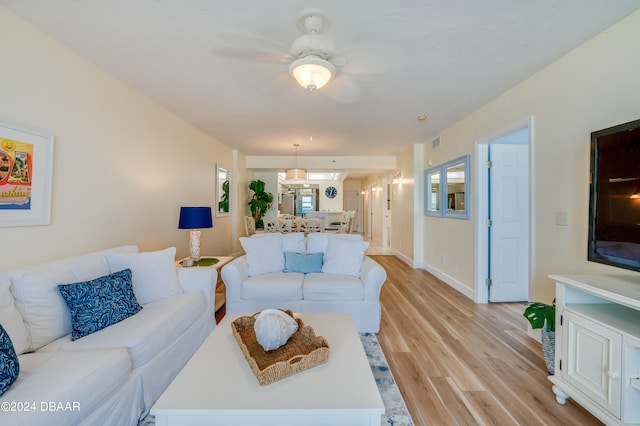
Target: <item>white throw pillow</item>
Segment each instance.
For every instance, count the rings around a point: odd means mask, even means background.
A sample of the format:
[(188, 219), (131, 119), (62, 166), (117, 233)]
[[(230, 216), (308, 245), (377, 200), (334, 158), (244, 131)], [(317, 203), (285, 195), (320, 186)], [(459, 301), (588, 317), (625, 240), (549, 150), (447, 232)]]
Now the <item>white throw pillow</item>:
[(337, 238), (329, 238), (326, 250), (324, 256), (324, 262), (322, 268), (322, 273), (332, 273), (360, 277), (361, 269), (365, 256), (365, 247), (362, 241)]
[(310, 233), (307, 238), (307, 253), (310, 254), (323, 252), (324, 254), (327, 250), (328, 242), (331, 239), (339, 239), (353, 241), (359, 241), (363, 246), (365, 251), (369, 247), (369, 243), (363, 241), (362, 236), (357, 234), (344, 234), (322, 233)]
[(58, 338), (70, 333), (72, 329), (71, 319), (68, 307), (57, 289), (57, 285), (89, 280), (109, 273), (109, 267), (106, 258), (109, 254), (126, 252), (130, 253), (139, 251), (136, 246), (124, 246), (115, 248), (48, 262), (10, 271), (11, 289), (16, 307), (22, 318), (28, 335), (28, 351), (34, 351)]
[(283, 252), (292, 252), (302, 254), (306, 254), (306, 242), (304, 238), (304, 233), (300, 232), (301, 233), (289, 233), (283, 234)]
[(0, 324), (4, 327), (12, 342), (16, 354), (19, 355), (27, 351), (28, 347), (28, 337), (26, 329), (19, 311), (16, 309), (13, 296), (10, 290), (10, 280), (6, 277), (0, 277)]
[(29, 351), (35, 350), (71, 332), (71, 320), (68, 308), (57, 288), (57, 284), (73, 282), (75, 277), (71, 270), (64, 268), (63, 264), (48, 266), (42, 266), (37, 269), (32, 269), (12, 278), (13, 293), (16, 306), (22, 317), (28, 334)]
[(307, 238), (307, 253), (310, 254), (318, 253), (322, 253), (326, 252), (328, 241), (328, 235), (323, 233), (310, 233)]
[(176, 247), (171, 247), (160, 251), (136, 253), (115, 253), (108, 256), (107, 257), (111, 273), (120, 271), (126, 269), (131, 269), (132, 273), (133, 288), (139, 303), (143, 305), (178, 294), (183, 292), (178, 280), (175, 263)]
[(281, 233), (273, 233), (271, 234), (264, 234), (257, 238), (249, 237), (251, 238), (244, 237), (240, 238), (240, 242), (245, 252), (249, 276), (253, 276), (258, 275), (275, 272), (283, 272), (285, 265), (285, 261), (283, 247), (283, 238)]
[(293, 252), (302, 254), (306, 253), (306, 242), (305, 237), (303, 232), (293, 232), (289, 233), (256, 233), (249, 238), (260, 238), (273, 236), (274, 234), (278, 234), (282, 236), (283, 252)]

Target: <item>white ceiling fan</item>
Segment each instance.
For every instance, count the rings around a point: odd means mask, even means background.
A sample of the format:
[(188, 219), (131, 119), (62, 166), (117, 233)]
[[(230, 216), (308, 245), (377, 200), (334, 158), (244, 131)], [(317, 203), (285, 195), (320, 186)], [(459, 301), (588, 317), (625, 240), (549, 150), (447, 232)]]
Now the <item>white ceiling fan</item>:
[[(349, 103), (358, 99), (358, 89), (355, 85), (352, 77), (345, 72), (344, 68), (347, 63), (347, 59), (337, 53), (333, 43), (325, 34), (330, 25), (330, 21), (325, 14), (316, 9), (304, 11), (297, 20), (297, 27), (302, 34), (295, 39), (289, 47), (280, 42), (252, 36), (230, 33), (219, 34), (219, 38), (231, 45), (235, 46), (251, 44), (249, 48), (241, 50), (233, 49), (214, 50), (215, 54), (262, 63), (277, 64), (288, 64), (290, 74), (302, 87), (311, 91), (319, 90), (330, 82), (335, 79), (332, 85), (338, 86), (325, 94), (336, 100)], [(263, 49), (253, 47), (263, 45)]]
[(303, 13), (298, 19), (297, 27), (303, 34), (294, 41), (291, 48), (292, 61), (289, 67), (289, 72), (301, 86), (311, 91), (322, 88), (335, 77), (336, 70), (333, 44), (324, 34), (329, 24), (328, 20), (320, 11), (312, 10)]

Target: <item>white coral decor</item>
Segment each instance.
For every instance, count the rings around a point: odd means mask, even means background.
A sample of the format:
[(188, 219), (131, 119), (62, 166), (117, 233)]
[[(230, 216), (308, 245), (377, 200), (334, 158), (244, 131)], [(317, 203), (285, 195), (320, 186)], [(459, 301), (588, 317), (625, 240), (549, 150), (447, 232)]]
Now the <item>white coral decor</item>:
[(298, 323), (289, 315), (281, 310), (273, 309), (267, 309), (262, 311), (257, 315), (254, 326), (257, 341), (262, 346), (265, 351), (275, 350), (285, 344), (291, 336), (298, 328)]

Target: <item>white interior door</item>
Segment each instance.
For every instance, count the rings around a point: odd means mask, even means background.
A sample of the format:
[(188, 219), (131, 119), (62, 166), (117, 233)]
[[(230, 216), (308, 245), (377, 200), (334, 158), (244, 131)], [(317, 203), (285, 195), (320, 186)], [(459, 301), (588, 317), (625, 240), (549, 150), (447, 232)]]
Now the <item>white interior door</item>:
[(388, 201), (390, 197), (389, 190), (388, 178), (386, 177), (382, 179), (380, 203), (381, 211), (380, 209), (381, 225), (381, 246), (384, 248), (388, 248), (390, 244), (389, 233), (389, 229), (388, 224), (390, 219), (390, 215), (388, 207), (389, 202)]
[(524, 143), (491, 143), (489, 147), (492, 166), (490, 170), (490, 218), (491, 222), (489, 244), (489, 276), (491, 280), (489, 298), (491, 302), (520, 301), (528, 301), (528, 287), (529, 232), (528, 149), (526, 133), (523, 133)]
[(367, 203), (368, 207), (367, 212), (367, 222), (366, 227), (367, 231), (366, 235), (371, 241), (373, 238), (373, 231), (374, 213), (373, 202), (374, 196), (373, 185), (368, 185), (368, 199)]

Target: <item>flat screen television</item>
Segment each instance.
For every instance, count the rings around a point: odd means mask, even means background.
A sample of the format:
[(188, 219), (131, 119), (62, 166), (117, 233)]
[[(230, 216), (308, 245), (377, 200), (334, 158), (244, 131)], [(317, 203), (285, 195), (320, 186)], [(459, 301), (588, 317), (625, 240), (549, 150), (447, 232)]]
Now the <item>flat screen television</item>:
[(590, 193), (588, 251), (588, 260), (640, 272), (640, 119), (635, 121), (596, 131), (591, 134)]

